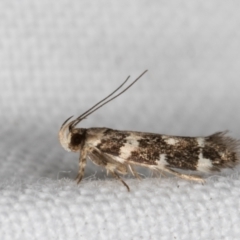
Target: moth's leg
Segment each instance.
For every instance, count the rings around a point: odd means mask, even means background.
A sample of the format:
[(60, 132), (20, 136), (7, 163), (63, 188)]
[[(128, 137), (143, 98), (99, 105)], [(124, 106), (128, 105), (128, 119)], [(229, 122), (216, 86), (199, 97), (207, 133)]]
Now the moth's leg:
[(168, 172), (183, 179), (196, 181), (201, 183), (205, 183), (205, 180), (200, 177), (196, 176), (189, 175), (183, 174), (180, 173), (173, 170), (169, 168), (165, 168), (164, 171)]
[(127, 189), (129, 193), (130, 189), (129, 186), (126, 184), (116, 172), (110, 171), (113, 176), (117, 179), (120, 180)]
[(78, 185), (81, 181), (84, 175), (84, 172), (86, 164), (86, 150), (83, 149), (81, 152), (79, 159), (79, 165), (78, 176), (77, 174), (76, 181)]
[(141, 177), (139, 175), (129, 163), (128, 166), (128, 167), (132, 175), (138, 179), (141, 180)]

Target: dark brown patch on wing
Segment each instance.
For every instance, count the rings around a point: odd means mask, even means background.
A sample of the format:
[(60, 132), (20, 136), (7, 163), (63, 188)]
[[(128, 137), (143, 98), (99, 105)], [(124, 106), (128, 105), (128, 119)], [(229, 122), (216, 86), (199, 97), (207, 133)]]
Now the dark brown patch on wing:
[(127, 142), (126, 137), (130, 135), (127, 133), (115, 130), (109, 129), (107, 129), (104, 133), (104, 139), (103, 137), (101, 141), (96, 147), (98, 148), (103, 152), (116, 156), (119, 156), (121, 147)]
[(198, 161), (200, 152), (200, 148), (196, 139), (194, 138), (184, 137), (178, 138), (179, 142), (175, 145), (170, 145), (170, 149), (169, 147), (167, 147), (166, 154), (166, 160), (168, 163), (170, 168), (179, 168), (187, 170), (196, 170), (197, 168)]
[(161, 154), (165, 154), (165, 159), (167, 162), (169, 168), (177, 168), (191, 170), (196, 170), (200, 151), (200, 148), (195, 138), (181, 137), (171, 137), (178, 141), (176, 144), (172, 145), (167, 143), (161, 135), (154, 135), (148, 134), (150, 135), (144, 135), (142, 139), (139, 140), (139, 147), (137, 151), (133, 151), (131, 155), (127, 160), (132, 161), (139, 163), (154, 165), (157, 165), (157, 161), (159, 161)]
[(159, 160), (161, 150), (160, 145), (161, 147), (161, 142), (162, 140), (161, 135), (145, 135), (142, 139), (138, 140), (139, 144), (138, 150), (132, 152), (130, 158), (129, 156), (128, 160), (133, 161), (139, 163), (154, 165), (157, 165), (156, 160)]
[(237, 155), (237, 151), (238, 145), (236, 141), (229, 137), (224, 135), (224, 133), (216, 133), (206, 138), (206, 141), (205, 146), (203, 149), (203, 157), (209, 159), (211, 159), (213, 167), (212, 170), (219, 170), (220, 168), (233, 166), (238, 160)]
[(219, 153), (215, 148), (215, 147), (207, 145), (203, 148), (202, 152), (203, 156), (203, 158), (210, 159), (211, 159), (213, 165), (222, 162), (221, 157)]

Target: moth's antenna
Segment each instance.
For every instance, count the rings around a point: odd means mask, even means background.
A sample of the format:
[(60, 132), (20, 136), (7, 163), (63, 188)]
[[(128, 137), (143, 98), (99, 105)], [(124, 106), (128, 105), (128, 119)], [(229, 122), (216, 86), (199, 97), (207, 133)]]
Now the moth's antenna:
[(84, 118), (83, 116), (89, 112), (89, 111), (93, 109), (101, 103), (110, 97), (116, 92), (127, 82), (130, 77), (129, 75), (126, 80), (116, 89), (106, 97), (104, 98), (89, 109), (78, 117), (76, 120)]
[[(111, 96), (124, 85), (129, 78), (131, 76), (128, 76), (128, 78), (114, 91), (109, 95), (96, 104), (84, 113), (79, 116), (71, 125), (70, 128), (71, 128), (77, 125), (80, 121), (88, 116), (103, 106), (109, 102), (113, 100), (122, 94), (126, 91), (135, 83), (149, 70), (145, 70), (140, 76), (135, 79), (132, 83), (119, 93), (113, 97), (109, 99), (108, 98)], [(107, 99), (108, 99), (106, 102), (102, 102)], [(98, 104), (103, 103), (100, 105)]]
[(62, 130), (63, 126), (74, 116), (72, 116), (70, 117), (64, 121), (61, 127)]

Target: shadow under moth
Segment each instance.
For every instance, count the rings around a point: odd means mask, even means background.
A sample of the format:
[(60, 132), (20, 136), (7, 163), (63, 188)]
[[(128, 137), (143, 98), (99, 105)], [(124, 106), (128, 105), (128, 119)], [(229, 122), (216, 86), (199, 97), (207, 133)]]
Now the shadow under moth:
[[(123, 93), (127, 90), (143, 76), (148, 71), (146, 70), (141, 75), (125, 88), (121, 92), (117, 93), (128, 80), (130, 76), (113, 92), (75, 119), (70, 122), (71, 117), (66, 120), (62, 125), (59, 131), (59, 139), (62, 146), (66, 151), (80, 152), (78, 174), (76, 180), (79, 184), (83, 177), (87, 159), (91, 160), (95, 164), (103, 167), (110, 173), (124, 184), (129, 192), (129, 187), (118, 174), (124, 175), (130, 173), (135, 177), (139, 178), (139, 174), (134, 170), (134, 166), (140, 166), (155, 170), (172, 174), (184, 179), (202, 182), (204, 181), (202, 177), (197, 174), (201, 173), (212, 173), (221, 169), (234, 167), (239, 161), (239, 141), (227, 136), (225, 132), (220, 132), (204, 137), (187, 137), (163, 135), (154, 133), (115, 130), (107, 128), (76, 128), (77, 124), (97, 110)], [(182, 170), (189, 170), (197, 175), (182, 173)]]

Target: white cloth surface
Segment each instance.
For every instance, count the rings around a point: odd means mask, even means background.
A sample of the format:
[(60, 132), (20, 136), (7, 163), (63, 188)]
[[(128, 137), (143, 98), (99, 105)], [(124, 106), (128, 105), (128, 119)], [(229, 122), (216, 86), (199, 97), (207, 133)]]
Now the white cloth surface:
[(78, 170), (78, 155), (65, 152), (59, 144), (57, 136), (59, 128), (64, 120), (71, 115), (79, 115), (108, 94), (124, 81), (130, 73), (132, 81), (145, 70), (150, 71), (122, 96), (87, 118), (80, 126), (85, 127), (108, 127), (117, 129), (153, 132), (175, 135), (201, 136), (228, 129), (233, 137), (240, 138), (239, 126), (240, 35), (239, 1), (221, 1), (217, 0), (203, 1), (172, 0), (168, 1), (125, 0), (119, 1), (96, 0), (90, 1), (44, 0), (40, 1), (25, 0), (19, 1), (0, 1), (0, 125), (0, 239), (219, 239), (240, 239), (240, 187), (239, 168), (228, 172), (228, 176), (215, 176), (208, 178), (204, 185), (174, 178), (155, 178), (147, 171), (143, 173), (147, 176), (140, 181), (130, 178), (125, 179), (131, 190), (129, 194), (121, 183), (107, 176), (101, 169), (88, 163), (85, 178), (80, 185), (76, 185), (73, 180)]

